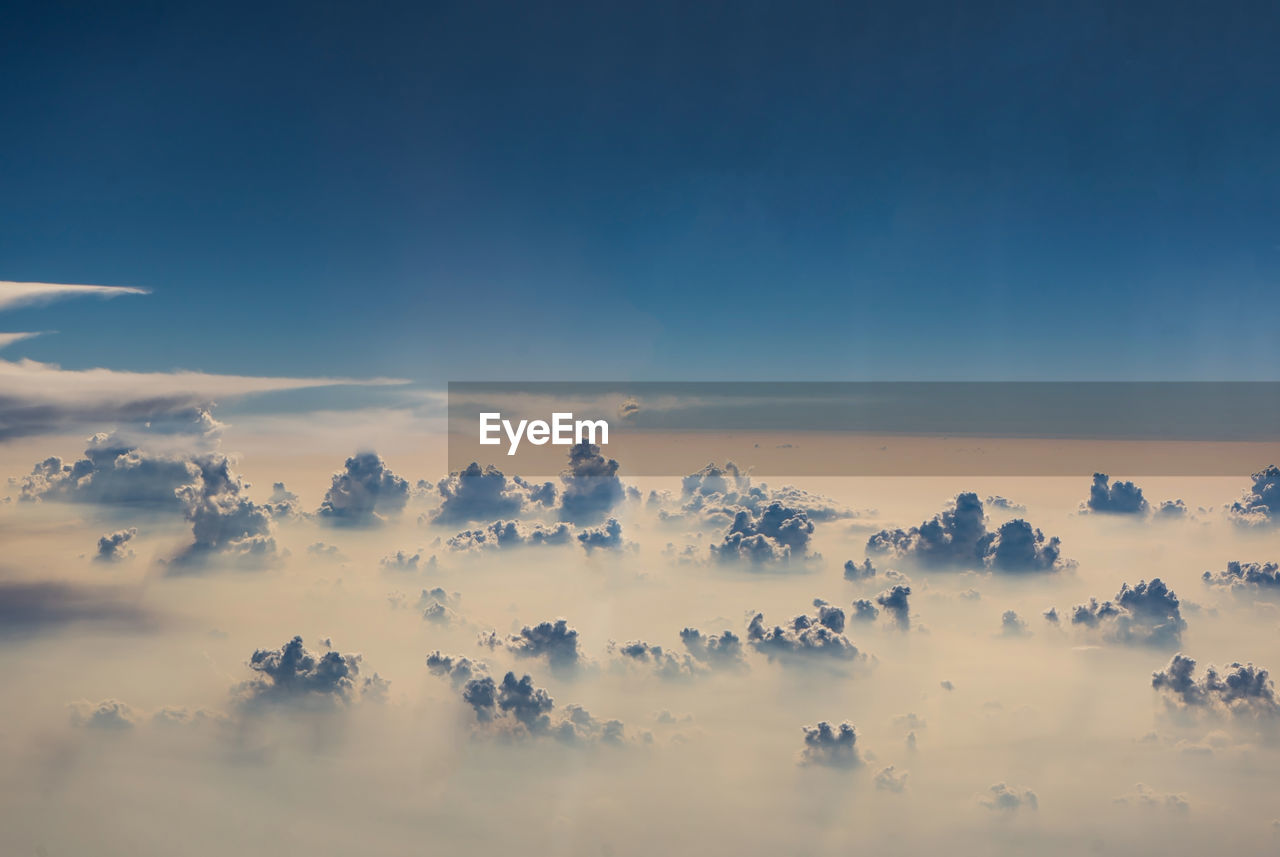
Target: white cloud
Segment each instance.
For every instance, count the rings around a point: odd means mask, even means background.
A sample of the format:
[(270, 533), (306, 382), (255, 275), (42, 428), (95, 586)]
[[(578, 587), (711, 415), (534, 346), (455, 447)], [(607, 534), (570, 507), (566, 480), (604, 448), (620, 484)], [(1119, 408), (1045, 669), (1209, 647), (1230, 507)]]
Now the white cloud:
[(91, 285), (62, 284), (29, 282), (0, 281), (0, 311), (35, 304), (41, 304), (62, 299), (87, 296), (103, 298), (108, 298), (132, 294), (149, 294), (148, 290), (144, 288)]

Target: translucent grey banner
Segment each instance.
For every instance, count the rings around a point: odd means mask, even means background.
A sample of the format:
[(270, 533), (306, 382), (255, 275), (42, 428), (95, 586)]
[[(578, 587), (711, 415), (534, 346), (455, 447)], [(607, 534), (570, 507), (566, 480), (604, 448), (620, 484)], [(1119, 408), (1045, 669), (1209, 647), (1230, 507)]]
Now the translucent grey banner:
[(1241, 475), (1280, 460), (1280, 382), (450, 382), (448, 393), (449, 469), (458, 471), (471, 463), (492, 464), (509, 473), (544, 476), (561, 471), (575, 443), (595, 443), (603, 455), (620, 462), (620, 472), (638, 476), (668, 476), (689, 474), (711, 461), (731, 461), (760, 475), (1080, 475), (1099, 471), (1128, 475)]

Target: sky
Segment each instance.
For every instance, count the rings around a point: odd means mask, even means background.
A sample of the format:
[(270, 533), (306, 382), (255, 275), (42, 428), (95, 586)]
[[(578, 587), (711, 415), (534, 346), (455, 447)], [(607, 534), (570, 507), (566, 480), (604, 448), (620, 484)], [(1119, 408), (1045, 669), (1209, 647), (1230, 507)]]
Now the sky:
[(148, 301), (62, 305), (13, 315), (20, 328), (61, 331), (8, 352), (74, 367), (315, 375), (405, 376), (427, 386), (460, 379), (1270, 379), (1274, 366), (1280, 133), (1275, 52), (1280, 16), (1271, 4), (984, 4), (970, 5), (566, 4), (551, 10), (503, 4), (384, 4), (357, 12), (344, 4), (133, 4), (127, 9), (7, 3), (0, 104), (11, 120), (0, 146), (0, 256), (5, 280), (137, 286), (152, 290)]
[[(22, 857), (241, 857), (515, 853), (626, 857), (698, 852), (762, 857), (852, 854), (1267, 854), (1280, 846), (1273, 780), (1280, 761), (1280, 450), (1276, 414), (1280, 11), (1247, 1), (1222, 8), (1190, 4), (556, 4), (0, 4), (0, 574), (0, 853)], [(448, 390), (473, 409), (497, 400), (510, 417), (604, 413), (623, 442), (480, 450), (472, 462), (448, 436)], [(1262, 384), (1057, 384), (1061, 381), (1266, 381)]]

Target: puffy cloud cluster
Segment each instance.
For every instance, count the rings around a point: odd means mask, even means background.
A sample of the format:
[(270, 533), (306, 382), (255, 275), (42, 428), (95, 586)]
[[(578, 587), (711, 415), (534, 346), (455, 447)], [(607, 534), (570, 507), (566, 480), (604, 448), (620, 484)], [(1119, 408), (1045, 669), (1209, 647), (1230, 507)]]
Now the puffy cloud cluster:
[(1142, 581), (1134, 588), (1125, 583), (1113, 601), (1106, 601), (1100, 604), (1094, 598), (1087, 604), (1078, 605), (1072, 610), (1071, 623), (1098, 630), (1105, 638), (1117, 642), (1165, 646), (1178, 644), (1187, 625), (1181, 615), (1179, 598), (1160, 578), (1153, 578), (1150, 582)]
[(758, 516), (746, 508), (738, 510), (720, 545), (711, 545), (711, 555), (723, 562), (746, 561), (755, 564), (785, 562), (793, 556), (804, 557), (815, 526), (803, 510), (785, 506), (780, 502), (772, 502), (759, 512)]
[(864, 598), (855, 600), (852, 605), (852, 610), (850, 616), (851, 621), (862, 622), (873, 622), (878, 618), (880, 611), (873, 601)]
[(561, 618), (552, 622), (546, 621), (534, 626), (524, 626), (518, 634), (509, 636), (503, 643), (492, 634), (486, 636), (481, 642), (491, 647), (504, 645), (518, 656), (531, 658), (544, 657), (552, 668), (571, 668), (577, 666), (580, 658), (578, 630), (568, 627), (567, 621)]
[(550, 482), (535, 486), (518, 477), (508, 478), (502, 471), (491, 465), (483, 467), (473, 462), (461, 471), (452, 473), (434, 486), (443, 498), (443, 503), (431, 516), (431, 522), (442, 524), (464, 523), (516, 517), (520, 516), (527, 505), (549, 505), (554, 502), (555, 488)]
[(877, 772), (873, 782), (878, 790), (900, 793), (907, 789), (908, 771), (897, 772), (894, 765), (889, 765)]
[(1240, 500), (1232, 504), (1228, 509), (1228, 514), (1240, 523), (1253, 526), (1273, 524), (1280, 520), (1280, 467), (1271, 465), (1251, 475), (1253, 484)]
[(95, 559), (101, 562), (110, 562), (119, 561), (132, 556), (132, 551), (128, 549), (127, 545), (137, 534), (137, 528), (129, 528), (101, 536), (98, 540), (97, 551)]
[(247, 664), (259, 677), (242, 684), (239, 689), (242, 702), (248, 706), (294, 705), (320, 709), (342, 706), (362, 698), (380, 699), (385, 696), (388, 682), (376, 675), (361, 679), (360, 674), (361, 655), (329, 651), (319, 656), (306, 649), (299, 635), (278, 649), (256, 650)]
[(688, 679), (708, 669), (690, 654), (670, 652), (659, 645), (652, 645), (642, 641), (633, 641), (616, 647), (616, 651), (623, 657), (632, 661), (652, 666), (655, 674), (664, 679)]
[(844, 565), (843, 570), (844, 579), (853, 581), (869, 579), (876, 575), (876, 569), (869, 558), (864, 558), (863, 563), (859, 565), (852, 560), (847, 560)]
[[(1001, 634), (1007, 637), (1017, 637), (1026, 636), (1029, 632), (1027, 624), (1024, 620), (1022, 620), (1014, 610), (1007, 610), (1002, 614), (1001, 627)], [(1054, 617), (1053, 622), (1057, 619), (1056, 613), (1054, 613)]]
[(740, 670), (745, 668), (746, 664), (741, 638), (727, 629), (721, 634), (704, 634), (696, 628), (686, 627), (680, 631), (680, 640), (694, 659), (714, 669)]
[(423, 551), (419, 550), (412, 553), (402, 550), (382, 558), (379, 562), (380, 566), (388, 571), (413, 573), (423, 569), (436, 568), (437, 562), (435, 555), (425, 555)]
[(1002, 782), (991, 786), (988, 795), (980, 798), (979, 803), (991, 811), (1015, 812), (1024, 807), (1031, 810), (1038, 810), (1038, 799), (1034, 791), (1023, 788), (1012, 787)]
[(108, 699), (95, 704), (84, 702), (75, 703), (71, 707), (71, 721), (74, 726), (98, 730), (119, 731), (132, 729), (139, 720), (138, 714), (127, 704), (114, 699)]
[(242, 562), (260, 564), (272, 560), (277, 552), (273, 532), (271, 507), (252, 502), (244, 493), (247, 486), (231, 471), (229, 461), (222, 456), (201, 467), (201, 479), (178, 490), (187, 519), (191, 521), (194, 540), (175, 560), (174, 571), (181, 571), (184, 566), (193, 566), (216, 554), (230, 555)]
[(1280, 564), (1273, 562), (1264, 563), (1229, 561), (1225, 569), (1216, 573), (1207, 571), (1202, 574), (1206, 584), (1237, 589), (1280, 589)]
[(801, 764), (849, 768), (861, 765), (862, 759), (857, 744), (857, 733), (852, 724), (845, 722), (836, 727), (823, 720), (815, 726), (803, 726), (804, 746), (801, 756)]
[(604, 458), (597, 445), (584, 442), (571, 447), (569, 455), (569, 466), (559, 475), (563, 484), (559, 509), (559, 519), (584, 525), (596, 523), (605, 517), (627, 495), (623, 485), (616, 474), (619, 468), (618, 461)]
[(988, 495), (985, 500), (986, 506), (1017, 514), (1021, 514), (1027, 511), (1026, 506), (1010, 499), (999, 495)]
[(1273, 717), (1280, 714), (1280, 702), (1277, 698), (1274, 685), (1266, 669), (1256, 668), (1251, 664), (1231, 663), (1222, 674), (1213, 666), (1208, 667), (1198, 680), (1194, 676), (1197, 661), (1179, 653), (1174, 655), (1167, 667), (1152, 675), (1152, 687), (1163, 694), (1174, 707), (1207, 710), (1238, 716)]
[(871, 536), (866, 546), (869, 552), (911, 558), (923, 564), (944, 566), (978, 563), (1003, 571), (1056, 571), (1070, 564), (1060, 556), (1060, 540), (1055, 537), (1046, 539), (1043, 533), (1022, 519), (1009, 520), (993, 532), (987, 529), (983, 504), (975, 492), (960, 493), (949, 508), (918, 526), (907, 529), (883, 530)]
[(1109, 484), (1108, 474), (1094, 473), (1089, 498), (1084, 505), (1087, 510), (1098, 513), (1117, 514), (1144, 515), (1149, 511), (1149, 504), (1143, 495), (1142, 490), (1131, 481), (1119, 481)]
[(354, 526), (366, 526), (380, 522), (387, 516), (400, 513), (409, 500), (410, 490), (408, 482), (393, 473), (377, 453), (367, 451), (348, 458), (343, 469), (333, 475), (331, 485), (324, 496), (318, 514), (321, 519), (330, 523)]
[(875, 600), (886, 612), (900, 629), (905, 630), (910, 627), (909, 604), (908, 600), (911, 593), (910, 586), (898, 584), (894, 586), (877, 596)]
[(713, 463), (682, 479), (681, 504), (678, 511), (662, 510), (661, 517), (669, 519), (693, 516), (710, 520), (732, 520), (740, 510), (745, 509), (758, 516), (767, 506), (775, 502), (804, 513), (809, 520), (820, 522), (853, 516), (852, 512), (828, 499), (791, 486), (774, 490), (764, 483), (755, 484), (730, 461), (723, 468)]
[(215, 466), (223, 457), (214, 453), (198, 455), (159, 455), (145, 452), (114, 434), (99, 433), (89, 438), (83, 458), (68, 464), (58, 457), (50, 457), (35, 465), (31, 473), (17, 482), (20, 501), (51, 500), (133, 506), (183, 511), (183, 501), (177, 496), (180, 489), (201, 479), (203, 469)]
[(867, 656), (859, 651), (843, 633), (846, 618), (843, 610), (817, 602), (818, 616), (798, 615), (786, 626), (776, 625), (769, 629), (764, 623), (763, 614), (757, 613), (749, 622), (746, 634), (747, 641), (752, 647), (766, 655), (770, 660), (817, 657), (848, 661), (866, 660)]
[(485, 673), (484, 666), (465, 659), (441, 655), (437, 652), (428, 657), (428, 666), (434, 674), (447, 678), (461, 690), (461, 697), (471, 708), (479, 724), (500, 734), (515, 737), (550, 737), (569, 744), (592, 742), (621, 745), (626, 739), (623, 723), (616, 720), (600, 721), (579, 705), (570, 705), (557, 713), (553, 697), (545, 690), (535, 686), (529, 674), (517, 679), (515, 672), (507, 672), (499, 683)]
[(598, 527), (584, 529), (577, 534), (577, 540), (588, 553), (596, 549), (617, 550), (624, 548), (627, 544), (623, 538), (621, 525), (616, 518), (609, 518), (604, 524)]
[(545, 545), (561, 545), (573, 543), (574, 534), (567, 524), (546, 525), (537, 523), (527, 525), (516, 521), (496, 521), (482, 528), (464, 531), (448, 539), (445, 544), (451, 551), (471, 551)]

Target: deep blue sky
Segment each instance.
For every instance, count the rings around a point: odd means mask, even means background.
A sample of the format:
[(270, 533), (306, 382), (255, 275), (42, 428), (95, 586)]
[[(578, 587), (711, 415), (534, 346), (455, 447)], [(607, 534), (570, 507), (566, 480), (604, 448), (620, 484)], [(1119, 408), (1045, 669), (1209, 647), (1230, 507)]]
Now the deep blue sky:
[(469, 378), (1276, 378), (1280, 342), (1280, 7), (1273, 3), (851, 4), (660, 3), (512, 4), (485, 3), (39, 4), (0, 5), (0, 279), (150, 286), (155, 295), (6, 313), (2, 328), (61, 330), (4, 352), (74, 366), (320, 374), (392, 374), (431, 382)]

